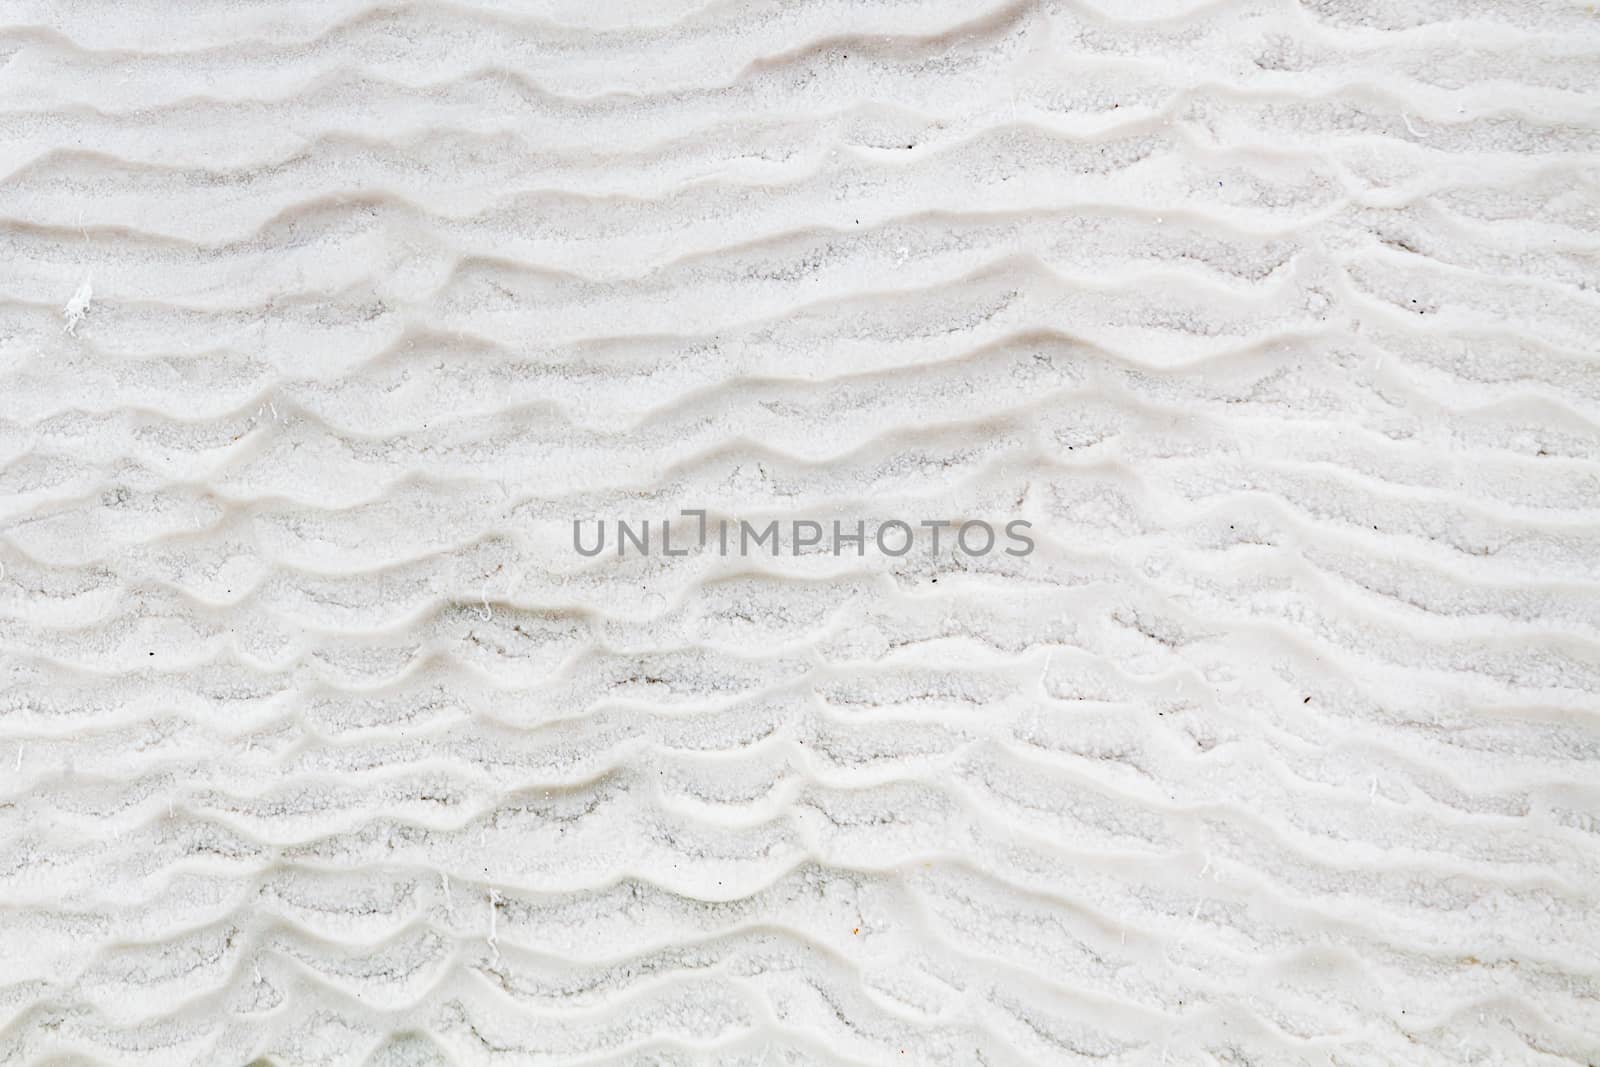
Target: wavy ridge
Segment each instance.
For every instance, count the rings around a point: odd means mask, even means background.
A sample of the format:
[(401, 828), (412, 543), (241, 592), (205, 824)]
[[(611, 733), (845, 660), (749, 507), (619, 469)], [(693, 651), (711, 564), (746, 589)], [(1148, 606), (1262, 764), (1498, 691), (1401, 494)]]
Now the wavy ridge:
[[(0, 681), (0, 1064), (836, 1064), (1589, 1062), (1600, 1023), (1600, 819), (1600, 570), (1600, 235), (1595, 25), (1581, 5), (1207, 0), (987, 4), (438, 2), (91, 7), (20, 0), (0, 22)], [(1029, 557), (940, 552), (580, 557), (570, 549), (573, 517), (661, 521), (698, 506), (712, 519), (1030, 520)]]

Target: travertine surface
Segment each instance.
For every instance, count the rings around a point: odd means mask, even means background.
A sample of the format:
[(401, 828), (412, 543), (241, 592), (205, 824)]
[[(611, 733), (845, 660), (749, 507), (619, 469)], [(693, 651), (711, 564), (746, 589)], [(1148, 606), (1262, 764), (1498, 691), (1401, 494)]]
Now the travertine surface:
[[(1600, 21), (1586, 2), (1491, 0), (1083, 0), (1021, 5), (972, 0), (461, 0), (381, 5), (369, 0), (3, 0), (0, 43), (0, 1064), (919, 1064), (1592, 1065), (1600, 1055)], [(1027, 519), (1033, 554), (579, 556), (571, 520), (659, 520), (687, 507), (741, 518)]]

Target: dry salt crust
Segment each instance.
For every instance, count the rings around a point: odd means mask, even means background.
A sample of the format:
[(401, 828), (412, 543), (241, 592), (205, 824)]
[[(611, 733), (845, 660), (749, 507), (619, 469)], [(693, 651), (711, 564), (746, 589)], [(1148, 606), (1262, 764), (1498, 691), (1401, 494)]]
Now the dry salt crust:
[[(731, 2), (8, 0), (0, 22), (0, 1064), (923, 1064), (1592, 1065), (1600, 1052), (1600, 18), (1568, 0), (1171, 0)], [(573, 516), (658, 520), (688, 506), (746, 518), (1029, 519), (1033, 555), (580, 557), (570, 545)]]

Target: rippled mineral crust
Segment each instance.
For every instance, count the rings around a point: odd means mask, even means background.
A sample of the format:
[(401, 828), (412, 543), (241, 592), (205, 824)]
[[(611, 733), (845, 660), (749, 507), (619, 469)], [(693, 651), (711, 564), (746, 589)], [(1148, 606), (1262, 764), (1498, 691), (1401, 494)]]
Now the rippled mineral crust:
[[(0, 1065), (738, 1065), (1591, 1066), (1600, 1047), (1600, 15), (1568, 0), (418, 0), (5, 0), (0, 3)], [(571, 523), (675, 519), (684, 508), (739, 520), (1028, 520), (1032, 554), (845, 551), (579, 555)]]

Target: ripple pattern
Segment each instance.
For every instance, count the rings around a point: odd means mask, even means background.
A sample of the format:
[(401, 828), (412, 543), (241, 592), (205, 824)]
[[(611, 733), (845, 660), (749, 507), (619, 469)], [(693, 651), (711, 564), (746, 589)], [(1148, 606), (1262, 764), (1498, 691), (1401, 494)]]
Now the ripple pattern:
[[(0, 971), (0, 1065), (881, 1065), (1580, 1065), (1600, 1062), (1600, 18), (1569, 0), (896, 0), (493, 0), (200, 2), (13, 0), (0, 8)], [(688, 508), (753, 519), (1030, 520), (1034, 554), (579, 556), (572, 519), (661, 519)]]

